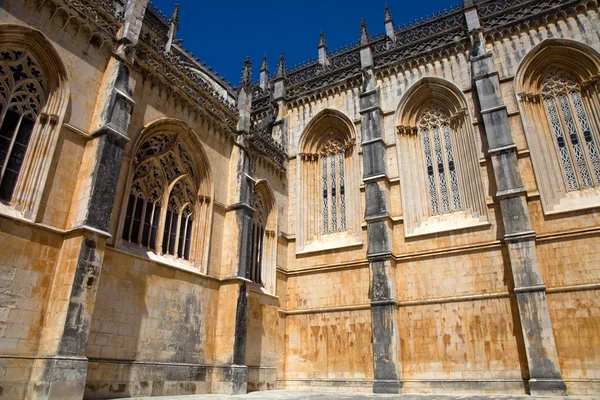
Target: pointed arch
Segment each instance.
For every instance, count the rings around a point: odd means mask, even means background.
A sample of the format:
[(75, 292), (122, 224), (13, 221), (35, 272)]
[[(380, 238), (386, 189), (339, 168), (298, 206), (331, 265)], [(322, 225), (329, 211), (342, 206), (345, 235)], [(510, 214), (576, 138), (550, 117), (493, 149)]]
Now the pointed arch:
[[(2, 198), (23, 213), (25, 217), (35, 219), (37, 214), (62, 123), (71, 96), (67, 71), (58, 53), (46, 36), (39, 31), (25, 26), (5, 24), (0, 26), (0, 59), (3, 65), (0, 69), (0, 75), (4, 76), (0, 101), (2, 129), (2, 134), (7, 147), (3, 149), (2, 181), (0, 182)], [(19, 85), (27, 80), (26, 91), (19, 92)], [(17, 96), (23, 101), (20, 107), (14, 101)], [(14, 119), (14, 124), (8, 123), (7, 117)]]
[(207, 155), (197, 135), (186, 122), (172, 118), (163, 118), (149, 123), (138, 135), (132, 148), (132, 162), (128, 182), (129, 189), (125, 195), (120, 228), (120, 245), (131, 248), (145, 249), (163, 256), (186, 260), (205, 271), (207, 263), (212, 210), (213, 182), (211, 169)]
[(582, 43), (564, 39), (546, 39), (535, 47), (524, 57), (517, 70), (515, 78), (515, 86), (524, 129), (544, 212), (551, 214), (598, 206), (600, 201), (600, 54), (592, 48)]
[(254, 190), (254, 202), (253, 207), (255, 210), (253, 228), (251, 255), (251, 265), (250, 278), (254, 283), (262, 284), (267, 292), (275, 294), (276, 284), (277, 229), (277, 213), (274, 193), (267, 181), (261, 180), (256, 183)]
[(361, 239), (359, 208), (359, 178), (355, 127), (350, 118), (338, 110), (326, 109), (316, 115), (306, 126), (300, 140), (298, 158), (299, 187), (297, 243), (297, 252), (307, 252), (360, 243)]
[(429, 77), (422, 79), (409, 88), (400, 101), (396, 112), (397, 146), (405, 231), (407, 237), (433, 233), (488, 224), (487, 210), (470, 113), (463, 93), (453, 84), (442, 79)]
[(311, 154), (318, 154), (319, 150), (326, 141), (332, 139), (337, 140), (347, 146), (353, 146), (356, 141), (356, 134), (354, 125), (349, 117), (339, 111), (332, 109), (325, 109), (316, 115), (309, 123), (306, 127), (301, 137), (299, 147), (302, 153)]

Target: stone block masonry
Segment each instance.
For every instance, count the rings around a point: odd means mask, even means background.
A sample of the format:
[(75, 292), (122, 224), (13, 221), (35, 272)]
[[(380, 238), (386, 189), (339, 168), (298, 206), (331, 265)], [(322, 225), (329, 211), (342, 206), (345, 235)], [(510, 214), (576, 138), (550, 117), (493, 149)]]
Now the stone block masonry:
[(357, 43), (329, 52), (324, 31), (320, 34), (314, 60), (288, 69), (283, 53), (272, 76), (265, 57), (256, 84), (252, 79), (252, 60), (243, 61), (240, 85), (235, 88), (181, 46), (178, 29), (186, 10), (177, 4), (168, 16), (146, 0), (63, 1), (7, 0), (0, 2), (0, 138), (0, 215), (0, 399), (165, 398), (184, 394), (201, 398), (320, 399), (586, 399), (600, 396), (600, 26), (597, 2), (584, 0), (536, 1), (470, 1), (402, 27), (395, 27), (389, 6), (383, 10), (384, 33), (371, 36), (365, 22), (356, 22)]

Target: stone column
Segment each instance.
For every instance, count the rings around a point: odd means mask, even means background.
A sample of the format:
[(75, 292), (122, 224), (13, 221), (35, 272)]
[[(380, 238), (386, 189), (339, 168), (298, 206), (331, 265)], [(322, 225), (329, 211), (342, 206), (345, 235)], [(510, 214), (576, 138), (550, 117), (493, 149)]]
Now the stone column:
[(370, 265), (370, 295), (372, 315), (372, 325), (374, 360), (374, 376), (373, 393), (399, 393), (402, 386), (401, 377), (401, 367), (399, 359), (400, 346), (396, 305), (395, 274), (395, 262), (393, 258), (392, 239), (392, 221), (390, 213), (389, 196), (390, 181), (386, 171), (386, 148), (383, 136), (383, 115), (380, 106), (380, 94), (373, 72), (373, 57), (364, 20), (361, 35), (361, 64), (364, 79), (360, 102), (363, 160), (363, 180), (365, 184), (366, 208), (365, 219), (367, 223), (368, 243), (367, 257)]
[(134, 103), (132, 96), (135, 81), (130, 77), (131, 60), (125, 50), (127, 46), (137, 41), (147, 0), (130, 0), (125, 6), (125, 21), (117, 40), (117, 50), (109, 62), (104, 78), (103, 89), (98, 100), (100, 110), (93, 125), (97, 127), (87, 145), (81, 176), (85, 176), (83, 194), (75, 205), (78, 209), (78, 216), (72, 224), (72, 230), (64, 239), (59, 258), (44, 319), (38, 358), (34, 363), (26, 398), (35, 399), (82, 399), (84, 392), (88, 364), (85, 354), (103, 259), (106, 240), (110, 237), (108, 233), (125, 146), (128, 140), (130, 118)]
[(531, 395), (566, 395), (566, 386), (561, 374), (546, 297), (545, 289), (536, 252), (535, 237), (532, 227), (526, 199), (526, 191), (523, 185), (517, 159), (517, 148), (513, 140), (506, 106), (503, 102), (498, 73), (495, 67), (492, 53), (486, 51), (476, 9), (471, 2), (466, 2), (469, 7), (464, 11), (473, 42), (473, 54), (471, 58), (472, 72), (489, 148), (488, 154), (491, 158), (498, 191), (496, 195), (500, 204), (513, 278), (529, 371), (529, 387)]

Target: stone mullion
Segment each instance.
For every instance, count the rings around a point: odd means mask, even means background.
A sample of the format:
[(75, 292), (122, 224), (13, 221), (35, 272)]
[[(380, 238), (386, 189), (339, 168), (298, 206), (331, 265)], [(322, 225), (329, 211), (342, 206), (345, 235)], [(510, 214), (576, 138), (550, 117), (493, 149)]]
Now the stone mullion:
[(517, 158), (517, 149), (513, 139), (507, 110), (502, 97), (498, 73), (494, 63), (493, 55), (484, 51), (485, 44), (480, 29), (476, 8), (470, 8), (465, 11), (467, 21), (476, 50), (471, 59), (471, 67), (481, 114), (489, 147), (488, 154), (492, 162), (498, 191), (496, 195), (499, 200), (514, 283), (522, 332), (528, 362), (529, 376), (529, 387), (531, 395), (550, 394), (566, 395), (566, 386), (561, 374), (558, 359), (540, 267), (536, 252), (535, 235), (533, 231)]

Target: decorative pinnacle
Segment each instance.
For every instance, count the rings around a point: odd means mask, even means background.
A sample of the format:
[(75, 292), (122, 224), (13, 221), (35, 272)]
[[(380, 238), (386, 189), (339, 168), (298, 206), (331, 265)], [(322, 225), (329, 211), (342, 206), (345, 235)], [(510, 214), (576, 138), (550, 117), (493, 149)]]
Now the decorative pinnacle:
[(389, 8), (388, 4), (386, 2), (385, 6), (384, 19), (384, 23), (392, 22), (393, 23), (392, 17)]
[(263, 58), (263, 60), (260, 72), (267, 71), (268, 71), (268, 67), (267, 56), (266, 53)]
[(365, 19), (363, 18), (361, 22), (361, 31), (360, 44), (363, 45), (368, 45), (369, 43), (369, 35), (368, 33)]
[(247, 57), (244, 62), (243, 73), (242, 75), (241, 86), (246, 87), (252, 83), (251, 76), (251, 61), (249, 57)]
[(319, 48), (325, 47), (326, 49), (326, 43), (323, 30), (322, 32), (321, 30), (320, 35), (318, 47)]
[(276, 77), (277, 78), (284, 78), (285, 76), (285, 62), (284, 53), (282, 52), (280, 56), (279, 61)]
[(178, 2), (176, 3), (175, 4), (174, 9), (171, 16), (169, 20), (169, 23), (175, 24), (176, 27), (178, 27), (179, 23), (179, 17), (180, 3)]

